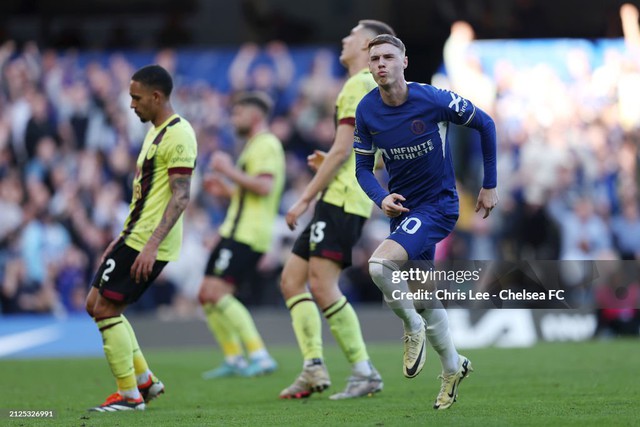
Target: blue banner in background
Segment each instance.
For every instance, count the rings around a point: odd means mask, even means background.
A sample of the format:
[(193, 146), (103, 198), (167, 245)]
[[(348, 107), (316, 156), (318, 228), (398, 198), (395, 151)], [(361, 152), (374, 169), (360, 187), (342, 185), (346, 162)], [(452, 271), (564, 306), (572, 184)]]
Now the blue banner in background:
[(77, 357), (102, 356), (103, 352), (101, 339), (94, 323), (88, 316), (84, 315), (73, 316), (62, 319), (44, 315), (38, 316), (22, 316), (0, 316), (0, 358), (63, 357)]
[(605, 56), (613, 51), (620, 53), (624, 52), (625, 46), (623, 39), (601, 39), (597, 40), (575, 39), (533, 39), (529, 40), (482, 40), (474, 41), (471, 46), (471, 51), (480, 61), (485, 73), (492, 75), (496, 64), (502, 61), (507, 61), (517, 68), (533, 68), (541, 64), (545, 64), (553, 68), (562, 79), (569, 80), (568, 62), (573, 52), (580, 51), (584, 54), (593, 68), (597, 68), (603, 64)]

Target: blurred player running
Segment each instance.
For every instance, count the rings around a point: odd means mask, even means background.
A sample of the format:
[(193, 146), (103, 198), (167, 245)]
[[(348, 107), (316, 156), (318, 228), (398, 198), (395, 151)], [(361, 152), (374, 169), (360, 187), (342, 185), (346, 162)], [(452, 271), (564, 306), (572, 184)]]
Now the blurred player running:
[[(268, 119), (272, 106), (272, 101), (267, 95), (259, 92), (248, 92), (240, 94), (234, 101), (231, 119), (237, 133), (246, 143), (235, 167), (228, 153), (216, 152), (211, 161), (212, 174), (206, 181), (207, 188), (216, 195), (231, 198), (231, 202), (224, 222), (219, 231), (222, 238), (211, 254), (200, 289), (199, 298), (206, 314), (208, 326), (222, 348), (225, 360), (221, 366), (202, 374), (205, 379), (232, 376), (254, 376), (272, 372), (278, 367), (275, 360), (270, 356), (247, 308), (233, 295), (236, 286), (251, 278), (261, 257), (270, 247), (285, 178), (285, 164), (284, 153), (281, 143), (269, 130)], [(248, 356), (248, 362), (244, 355), (245, 349)]]

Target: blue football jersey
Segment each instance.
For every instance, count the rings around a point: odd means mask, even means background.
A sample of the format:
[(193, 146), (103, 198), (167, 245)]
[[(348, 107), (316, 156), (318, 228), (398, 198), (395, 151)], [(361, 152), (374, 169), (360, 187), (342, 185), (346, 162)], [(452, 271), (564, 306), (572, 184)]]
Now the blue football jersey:
[[(383, 102), (378, 88), (371, 91), (362, 100), (357, 107), (354, 146), (356, 157), (356, 174), (363, 189), (378, 206), (389, 193), (398, 193), (407, 199), (402, 205), (410, 209), (423, 205), (446, 205), (448, 209), (457, 209), (457, 196), (452, 158), (447, 138), (449, 122), (474, 128), (481, 132), (482, 147), (485, 169), (484, 188), (495, 188), (496, 182), (495, 124), (489, 116), (466, 99), (453, 92), (418, 83), (408, 83), (408, 99), (400, 106), (389, 106)], [(389, 192), (382, 189), (372, 174), (375, 150), (380, 150), (389, 176)]]

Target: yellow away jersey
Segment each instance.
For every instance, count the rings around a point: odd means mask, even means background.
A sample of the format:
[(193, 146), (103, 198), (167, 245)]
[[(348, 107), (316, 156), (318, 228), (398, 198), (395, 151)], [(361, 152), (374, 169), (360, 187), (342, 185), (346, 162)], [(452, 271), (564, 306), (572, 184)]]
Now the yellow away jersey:
[[(133, 184), (134, 189), (129, 214), (121, 234), (126, 244), (137, 251), (141, 251), (160, 222), (166, 207), (172, 195), (172, 191), (169, 184), (169, 175), (173, 173), (191, 174), (194, 168), (197, 154), (197, 144), (195, 134), (190, 124), (175, 113), (161, 125), (150, 129), (147, 134), (137, 160), (137, 169)], [(181, 216), (159, 247), (157, 261), (172, 261), (178, 258), (182, 241), (183, 218)]]
[[(326, 202), (343, 208), (345, 212), (368, 218), (371, 214), (373, 204), (357, 182), (355, 174), (355, 155), (352, 149), (350, 157), (342, 166), (323, 194), (322, 200)], [(336, 118), (337, 124), (344, 123), (355, 125), (355, 114), (357, 105), (364, 96), (377, 86), (369, 70), (365, 69), (349, 78), (338, 96), (336, 104)]]
[(271, 244), (275, 219), (277, 215), (285, 180), (285, 162), (284, 151), (281, 143), (272, 133), (260, 133), (249, 140), (245, 146), (237, 162), (237, 166), (250, 176), (269, 175), (273, 176), (273, 185), (272, 190), (267, 196), (261, 196), (237, 186), (231, 198), (231, 202), (226, 215), (225, 220), (219, 230), (220, 235), (248, 245), (255, 251), (261, 253), (266, 253)]

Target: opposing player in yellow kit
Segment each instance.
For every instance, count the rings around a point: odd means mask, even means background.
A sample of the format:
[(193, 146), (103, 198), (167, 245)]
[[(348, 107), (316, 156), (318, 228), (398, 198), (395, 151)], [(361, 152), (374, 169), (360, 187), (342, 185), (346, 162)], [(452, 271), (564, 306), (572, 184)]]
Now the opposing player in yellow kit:
[(110, 244), (104, 252), (86, 301), (86, 310), (95, 321), (102, 336), (104, 352), (117, 385), (117, 391), (108, 397), (104, 403), (90, 410), (102, 412), (110, 412), (128, 410), (144, 410), (146, 403), (164, 392), (164, 386), (150, 370), (137, 342), (133, 329), (122, 313), (128, 305), (138, 300), (159, 274), (167, 263), (178, 258), (182, 240), (182, 214), (189, 201), (191, 176), (195, 166), (197, 147), (195, 134), (190, 124), (174, 112), (170, 100), (173, 83), (169, 72), (157, 65), (150, 65), (140, 69), (133, 74), (130, 84), (131, 106), (142, 122), (151, 122), (152, 126), (147, 133), (138, 158), (129, 215), (120, 236)]
[(285, 157), (281, 142), (269, 130), (268, 120), (272, 107), (272, 101), (266, 94), (259, 92), (246, 92), (238, 95), (233, 102), (231, 120), (237, 134), (245, 143), (236, 165), (228, 154), (220, 151), (213, 155), (211, 163), (212, 174), (207, 180), (206, 185), (213, 194), (230, 198), (231, 202), (224, 221), (219, 231), (221, 240), (212, 251), (199, 292), (199, 299), (206, 314), (208, 326), (220, 345), (225, 358), (221, 366), (202, 374), (205, 379), (233, 376), (254, 376), (273, 372), (277, 367), (275, 360), (270, 356), (247, 308), (233, 295), (236, 287), (250, 278), (262, 256), (270, 247), (285, 179)]
[(281, 290), (292, 318), (293, 328), (304, 360), (302, 372), (294, 382), (280, 393), (280, 398), (301, 398), (328, 388), (331, 383), (323, 358), (320, 316), (316, 304), (322, 311), (338, 343), (353, 368), (344, 391), (330, 396), (334, 400), (363, 396), (381, 391), (383, 386), (382, 378), (370, 362), (356, 313), (338, 287), (338, 280), (342, 270), (351, 265), (352, 248), (359, 238), (366, 219), (371, 215), (372, 203), (356, 182), (354, 154), (352, 150), (356, 108), (359, 102), (376, 84), (368, 68), (368, 42), (379, 34), (395, 34), (387, 24), (373, 20), (361, 20), (342, 41), (341, 63), (347, 68), (349, 76), (338, 97), (336, 104), (336, 133), (332, 147), (326, 155), (317, 152), (308, 159), (318, 170), (297, 202), (287, 211), (286, 220), (291, 229), (296, 228), (298, 218), (307, 210), (311, 202), (320, 194), (311, 222), (296, 241), (282, 273)]

